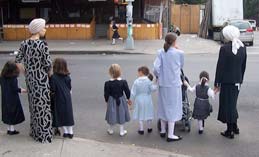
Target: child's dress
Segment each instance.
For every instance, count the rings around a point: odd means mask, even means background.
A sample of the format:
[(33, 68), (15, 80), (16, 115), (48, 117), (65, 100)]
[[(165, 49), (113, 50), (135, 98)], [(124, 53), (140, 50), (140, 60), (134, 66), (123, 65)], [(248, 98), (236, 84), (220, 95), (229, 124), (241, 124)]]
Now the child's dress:
[(206, 83), (204, 87), (201, 87), (203, 86), (199, 84), (191, 88), (189, 87), (188, 89), (192, 92), (196, 92), (196, 98), (194, 104), (193, 114), (193, 118), (199, 120), (205, 120), (209, 116), (212, 111), (212, 107), (209, 101), (209, 97), (212, 97), (214, 100), (214, 92)]
[(55, 74), (54, 73), (51, 77), (50, 81), (51, 91), (53, 93), (52, 98), (52, 103), (53, 122), (53, 127), (72, 126), (74, 125), (74, 121), (72, 104), (71, 91), (72, 87), (71, 86), (71, 79), (69, 75)]
[(1, 76), (0, 80), (2, 96), (2, 122), (8, 125), (16, 125), (21, 123), (26, 120), (25, 119), (25, 118), (23, 110), (19, 96), (19, 93), (21, 93), (21, 88), (18, 87), (18, 82), (17, 77), (6, 78), (2, 77)]
[(136, 79), (132, 87), (131, 94), (131, 99), (133, 100), (134, 104), (133, 119), (141, 121), (145, 121), (154, 119), (154, 109), (152, 101), (152, 95), (151, 97), (152, 92), (156, 90), (156, 86), (147, 78), (149, 77), (138, 77), (140, 78)]
[(117, 79), (112, 79), (106, 82), (105, 81), (104, 94), (105, 100), (107, 104), (107, 110), (105, 120), (106, 120), (108, 124), (112, 125), (119, 124), (121, 125), (125, 123), (130, 121), (130, 116), (127, 102), (126, 98), (128, 99), (130, 99), (130, 91), (126, 80), (123, 80), (119, 78)]

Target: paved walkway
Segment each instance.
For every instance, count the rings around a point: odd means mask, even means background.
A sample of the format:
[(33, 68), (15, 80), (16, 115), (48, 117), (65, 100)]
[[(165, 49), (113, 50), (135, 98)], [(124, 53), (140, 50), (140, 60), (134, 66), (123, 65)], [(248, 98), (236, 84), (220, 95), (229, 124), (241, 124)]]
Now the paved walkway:
[(105, 143), (89, 140), (79, 138), (75, 138), (72, 140), (56, 139), (50, 144), (42, 144), (34, 142), (30, 137), (26, 137), (22, 135), (12, 136), (7, 136), (0, 132), (0, 156), (3, 157), (123, 157), (182, 157), (189, 157), (182, 155), (175, 154), (168, 152), (159, 150), (133, 146), (134, 145), (118, 145)]
[[(70, 54), (77, 53), (75, 54), (82, 53), (92, 54), (101, 53), (99, 54), (108, 53), (137, 53), (152, 54), (156, 54), (157, 50), (163, 47), (164, 41), (162, 40), (135, 40), (135, 50), (124, 50), (124, 44), (120, 41), (115, 45), (111, 45), (111, 41), (107, 40), (102, 40), (74, 41), (68, 40), (70, 41), (48, 41), (49, 46), (51, 53), (66, 53)], [(207, 40), (199, 38), (195, 35), (181, 35), (178, 40), (178, 46), (188, 54), (197, 53), (202, 53), (200, 54), (209, 53), (217, 53), (219, 49), (219, 44), (211, 40)], [(0, 43), (0, 53), (9, 53), (14, 51), (18, 49), (21, 41), (4, 41)]]

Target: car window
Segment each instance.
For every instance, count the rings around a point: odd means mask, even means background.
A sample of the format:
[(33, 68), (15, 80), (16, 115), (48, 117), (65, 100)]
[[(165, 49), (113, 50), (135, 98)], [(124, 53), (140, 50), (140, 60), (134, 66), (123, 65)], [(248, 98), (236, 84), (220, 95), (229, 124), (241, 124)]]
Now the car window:
[(235, 23), (231, 23), (231, 25), (235, 26), (240, 29), (247, 29), (251, 27), (249, 23), (247, 22), (233, 22)]

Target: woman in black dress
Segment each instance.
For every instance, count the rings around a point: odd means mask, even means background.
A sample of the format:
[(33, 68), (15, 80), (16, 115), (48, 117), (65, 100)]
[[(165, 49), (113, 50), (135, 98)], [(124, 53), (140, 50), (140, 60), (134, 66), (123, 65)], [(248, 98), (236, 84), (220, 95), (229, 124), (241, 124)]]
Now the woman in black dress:
[(18, 82), (17, 78), (19, 75), (19, 70), (15, 63), (12, 61), (8, 61), (4, 66), (3, 71), (2, 69), (0, 80), (2, 95), (2, 119), (3, 123), (8, 125), (8, 129), (7, 134), (10, 135), (14, 135), (19, 134), (19, 132), (15, 130), (14, 126), (23, 122), (25, 119), (23, 110), (19, 96), (19, 93), (25, 93), (26, 91), (27, 90), (18, 87)]
[(62, 127), (64, 132), (63, 137), (66, 138), (73, 138), (73, 127), (74, 123), (73, 112), (72, 104), (71, 91), (72, 90), (70, 74), (68, 69), (67, 67), (67, 63), (64, 59), (60, 58), (56, 58), (53, 65), (53, 71), (55, 73), (51, 76), (50, 81), (51, 92), (53, 93), (52, 98), (52, 103), (53, 123), (53, 127)]
[(227, 124), (227, 130), (221, 133), (221, 135), (226, 137), (232, 139), (234, 138), (234, 134), (239, 134), (239, 129), (237, 123), (238, 115), (237, 106), (237, 102), (240, 89), (241, 85), (243, 82), (244, 75), (246, 68), (246, 62), (247, 58), (246, 49), (241, 41), (238, 39), (240, 35), (239, 29), (233, 26), (228, 26), (223, 29), (223, 34), (226, 39), (230, 41), (230, 42), (226, 44), (221, 47), (218, 60), (216, 73), (215, 80), (215, 92), (220, 92), (220, 102), (219, 107), (218, 120), (222, 122)]
[(50, 143), (52, 140), (52, 119), (50, 105), (50, 92), (49, 79), (48, 74), (51, 69), (51, 64), (52, 64), (47, 43), (44, 41), (40, 40), (40, 37), (44, 37), (46, 32), (45, 25), (46, 23), (44, 19), (34, 19), (29, 25), (29, 30), (32, 35), (29, 39), (23, 41), (21, 45), (15, 60), (20, 68), (23, 66), (19, 63), (22, 63), (25, 69), (25, 76), (28, 92), (29, 103), (30, 117), (31, 121), (30, 122), (31, 131), (30, 135), (37, 141), (44, 143)]

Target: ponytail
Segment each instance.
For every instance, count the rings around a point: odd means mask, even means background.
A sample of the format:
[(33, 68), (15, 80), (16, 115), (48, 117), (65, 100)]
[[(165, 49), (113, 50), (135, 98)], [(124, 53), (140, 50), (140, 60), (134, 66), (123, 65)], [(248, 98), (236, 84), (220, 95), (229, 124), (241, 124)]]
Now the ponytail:
[(201, 86), (204, 87), (207, 81), (207, 78), (202, 78), (201, 81)]
[(200, 74), (200, 78), (199, 76), (201, 82), (201, 86), (204, 87), (205, 87), (205, 85), (209, 80), (209, 76), (208, 72), (204, 71), (203, 70)]
[(167, 52), (171, 46), (172, 45), (170, 45), (166, 42), (164, 45), (164, 51)]

